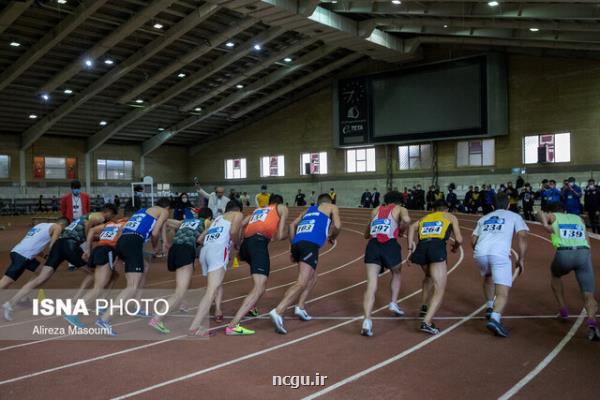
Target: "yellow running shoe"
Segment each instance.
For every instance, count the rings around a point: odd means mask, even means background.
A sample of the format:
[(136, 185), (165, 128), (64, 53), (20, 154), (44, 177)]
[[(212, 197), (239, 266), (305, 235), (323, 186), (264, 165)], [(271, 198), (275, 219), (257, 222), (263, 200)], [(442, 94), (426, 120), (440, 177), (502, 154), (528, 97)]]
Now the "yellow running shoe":
[(225, 332), (225, 334), (229, 336), (246, 335), (252, 335), (256, 333), (254, 332), (256, 331), (245, 328), (238, 324), (234, 328), (226, 327)]

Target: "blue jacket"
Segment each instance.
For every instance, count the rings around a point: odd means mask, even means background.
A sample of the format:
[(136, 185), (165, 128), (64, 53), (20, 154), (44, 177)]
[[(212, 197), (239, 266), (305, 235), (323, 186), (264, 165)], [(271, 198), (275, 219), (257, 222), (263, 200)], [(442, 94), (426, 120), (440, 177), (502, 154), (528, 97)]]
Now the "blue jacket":
[(563, 203), (565, 207), (567, 213), (575, 214), (579, 215), (581, 212), (581, 204), (582, 190), (577, 184), (572, 186), (573, 191), (567, 189), (563, 189), (562, 194)]
[(548, 188), (542, 192), (542, 197), (546, 203), (547, 204), (553, 204), (560, 203), (561, 201), (561, 193), (559, 189), (555, 188)]
[(491, 188), (484, 191), (483, 190), (484, 195), (483, 196), (483, 204), (488, 205), (493, 205), (494, 203), (494, 199), (496, 194), (494, 189)]

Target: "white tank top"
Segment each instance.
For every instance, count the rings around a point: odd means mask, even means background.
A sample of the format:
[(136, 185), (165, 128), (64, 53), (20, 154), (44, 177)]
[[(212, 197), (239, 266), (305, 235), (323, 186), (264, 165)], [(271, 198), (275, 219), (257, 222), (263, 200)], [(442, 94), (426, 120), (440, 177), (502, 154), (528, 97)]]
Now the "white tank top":
[(26, 235), (11, 251), (15, 252), (26, 258), (31, 259), (37, 255), (47, 246), (51, 239), (50, 233), (50, 229), (53, 224), (51, 223), (40, 223), (31, 228)]
[(223, 245), (228, 246), (230, 241), (231, 222), (223, 218), (223, 216), (218, 216), (211, 225), (206, 234), (204, 241), (204, 245)]

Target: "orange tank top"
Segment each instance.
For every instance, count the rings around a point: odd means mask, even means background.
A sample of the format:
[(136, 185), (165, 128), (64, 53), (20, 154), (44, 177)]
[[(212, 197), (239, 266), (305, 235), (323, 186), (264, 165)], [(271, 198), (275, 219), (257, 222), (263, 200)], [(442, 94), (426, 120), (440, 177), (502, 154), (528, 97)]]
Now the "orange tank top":
[(245, 233), (246, 238), (259, 234), (269, 239), (271, 239), (275, 234), (278, 228), (280, 220), (280, 217), (277, 211), (277, 205), (270, 205), (266, 207), (259, 208), (254, 211), (246, 228)]
[(121, 232), (121, 228), (124, 226), (128, 219), (122, 219), (116, 222), (110, 222), (105, 225), (99, 236), (98, 246), (105, 246), (116, 247), (116, 244)]

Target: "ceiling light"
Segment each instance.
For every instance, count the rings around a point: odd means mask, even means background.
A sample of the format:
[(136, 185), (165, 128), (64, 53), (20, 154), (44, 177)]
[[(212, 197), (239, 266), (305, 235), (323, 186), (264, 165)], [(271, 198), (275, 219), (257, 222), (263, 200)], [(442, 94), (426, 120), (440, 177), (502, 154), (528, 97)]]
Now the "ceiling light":
[(101, 126), (105, 126), (107, 125), (107, 121), (102, 120), (102, 121), (99, 122), (100, 127)]
[(114, 61), (110, 59), (106, 59), (105, 58), (104, 63), (108, 65), (113, 65), (114, 63)]
[(241, 84), (237, 84), (236, 87), (238, 89), (242, 89), (244, 86)]
[(66, 94), (71, 94), (74, 92), (70, 89), (65, 89), (64, 92)]
[(161, 127), (162, 128), (158, 128), (158, 131), (162, 131), (161, 132), (165, 130), (165, 129)]
[(19, 47), (21, 44), (19, 42), (13, 41), (10, 44), (10, 46), (15, 47)]
[(331, 0), (332, 5), (333, 4), (336, 4), (337, 2), (337, 0)]
[(44, 101), (48, 101), (49, 99), (49, 95), (45, 93), (41, 95), (41, 97)]
[(86, 59), (84, 62), (84, 64), (88, 67), (92, 67), (93, 65), (93, 61), (90, 59)]
[(139, 104), (143, 103), (145, 101), (142, 99), (136, 99), (135, 102)]
[(160, 23), (156, 23), (152, 26), (156, 29), (162, 29), (163, 27), (164, 26)]
[(197, 107), (193, 109), (195, 110), (194, 111), (198, 112), (202, 111), (202, 108), (201, 107)]
[(392, 3), (396, 5), (402, 4), (401, 3), (401, 1), (399, 0), (392, 0)]
[(528, 29), (532, 32), (538, 32), (540, 29), (536, 27), (533, 27)]
[(254, 46), (255, 51), (256, 50), (261, 50), (262, 47), (260, 46), (262, 45), (256, 44)]
[(34, 114), (30, 114), (29, 117), (30, 119), (34, 119), (38, 118), (38, 116)]
[(180, 78), (183, 78), (187, 75), (184, 73), (179, 73), (177, 76)]
[(57, 3), (62, 4), (66, 4), (67, 2), (67, 0), (57, 0)]
[(448, 28), (448, 25), (446, 24), (444, 25), (443, 26), (444, 29)]
[(226, 48), (227, 47), (231, 48), (235, 46), (235, 43), (231, 42), (227, 42), (226, 44)]
[(490, 7), (495, 7), (499, 5), (499, 2), (497, 1), (489, 1), (488, 4)]
[(288, 63), (292, 61), (292, 58), (288, 57), (286, 57), (285, 59), (284, 57), (284, 62)]

